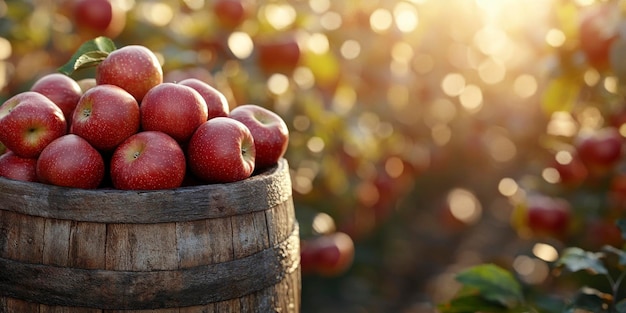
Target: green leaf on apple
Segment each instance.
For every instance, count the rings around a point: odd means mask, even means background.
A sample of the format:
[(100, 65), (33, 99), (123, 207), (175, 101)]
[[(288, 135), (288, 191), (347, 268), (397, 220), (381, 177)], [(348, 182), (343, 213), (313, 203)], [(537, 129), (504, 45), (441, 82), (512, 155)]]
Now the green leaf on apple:
[(484, 264), (473, 267), (458, 274), (455, 278), (465, 286), (476, 290), (487, 300), (504, 306), (508, 308), (513, 308), (523, 301), (523, 295), (521, 285), (510, 272), (502, 268), (492, 264)]
[(565, 249), (560, 259), (556, 262), (556, 266), (564, 266), (572, 272), (576, 272), (584, 270), (592, 274), (608, 274), (608, 271), (600, 259), (604, 257), (604, 253), (597, 253), (586, 251), (577, 247), (571, 247)]
[(71, 76), (75, 71), (86, 68), (95, 66), (105, 59), (108, 55), (108, 54), (117, 49), (114, 42), (111, 39), (101, 36), (94, 39), (87, 41), (80, 46), (67, 63), (60, 67), (58, 71), (69, 76)]

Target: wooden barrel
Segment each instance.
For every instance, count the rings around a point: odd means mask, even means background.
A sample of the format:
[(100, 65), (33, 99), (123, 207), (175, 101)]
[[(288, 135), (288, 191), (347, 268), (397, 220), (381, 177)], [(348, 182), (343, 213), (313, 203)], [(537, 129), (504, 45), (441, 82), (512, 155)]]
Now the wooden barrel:
[(66, 312), (148, 312), (269, 312), (300, 312), (299, 232), (295, 216), (287, 161), (282, 159), (276, 167), (243, 181), (227, 184), (204, 185), (157, 191), (84, 190), (17, 181), (0, 178), (0, 312)]

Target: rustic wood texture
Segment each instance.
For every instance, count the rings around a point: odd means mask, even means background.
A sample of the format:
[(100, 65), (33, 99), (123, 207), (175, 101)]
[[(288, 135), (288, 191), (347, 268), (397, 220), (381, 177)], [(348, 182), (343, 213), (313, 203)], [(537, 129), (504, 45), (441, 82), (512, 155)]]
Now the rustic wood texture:
[(277, 166), (245, 180), (227, 184), (212, 184), (167, 190), (147, 191), (100, 190), (87, 190), (52, 186), (43, 184), (17, 181), (0, 177), (0, 189), (1, 209), (36, 216), (66, 220), (105, 223), (157, 223), (189, 221), (244, 214), (256, 211), (264, 211), (291, 198), (291, 184), (287, 162), (283, 158)]
[[(190, 187), (167, 191), (137, 192), (77, 190), (30, 183), (23, 185), (0, 178), (0, 312), (78, 313), (149, 312), (159, 313), (246, 312), (299, 312), (300, 291), (299, 236), (291, 194), (291, 185), (287, 163), (283, 159), (277, 167), (245, 181), (231, 184)], [(30, 202), (39, 192), (45, 200)], [(157, 208), (150, 212), (151, 204)]]

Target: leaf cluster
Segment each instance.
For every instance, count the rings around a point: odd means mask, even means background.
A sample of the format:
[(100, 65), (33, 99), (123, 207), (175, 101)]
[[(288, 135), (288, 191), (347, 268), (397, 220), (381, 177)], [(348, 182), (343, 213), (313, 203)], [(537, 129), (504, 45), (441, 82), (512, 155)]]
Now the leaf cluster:
[[(626, 313), (626, 299), (620, 299), (620, 291), (623, 280), (626, 276), (626, 250), (610, 246), (606, 246), (597, 252), (587, 251), (577, 247), (568, 247), (563, 250), (558, 260), (552, 264), (555, 273), (566, 271), (572, 273), (582, 272), (588, 275), (604, 277), (608, 281), (609, 289), (603, 290), (585, 285), (581, 286), (570, 299), (557, 295), (544, 295), (537, 297), (530, 286), (526, 286), (510, 271), (494, 264), (483, 264), (472, 267), (457, 274), (456, 279), (461, 285), (459, 292), (449, 301), (439, 305), (438, 310), (443, 313), (498, 312), (530, 312), (555, 313), (559, 312), (572, 313), (576, 312), (613, 313)], [(622, 237), (626, 238), (626, 220), (618, 220), (617, 223), (622, 233)]]

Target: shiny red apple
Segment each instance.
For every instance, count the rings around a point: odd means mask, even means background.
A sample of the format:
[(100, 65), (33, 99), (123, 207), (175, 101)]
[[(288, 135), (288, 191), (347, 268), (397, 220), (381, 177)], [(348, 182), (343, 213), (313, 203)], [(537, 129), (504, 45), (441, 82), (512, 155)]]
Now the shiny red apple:
[(121, 88), (114, 85), (98, 85), (88, 90), (81, 98), (73, 114), (70, 132), (78, 135), (85, 139), (94, 147), (100, 151), (110, 151), (114, 149), (125, 139), (138, 132), (140, 125), (140, 111), (138, 103), (133, 96)]
[(156, 55), (150, 50), (144, 46), (138, 45), (128, 45), (113, 51), (97, 66), (95, 77), (97, 85), (110, 84), (119, 86), (134, 96), (137, 101), (141, 102), (145, 94), (152, 88), (163, 82), (163, 73), (162, 68)]
[(226, 117), (216, 117), (200, 125), (189, 141), (187, 153), (189, 166), (193, 174), (201, 180), (214, 183), (224, 183), (242, 180), (251, 176), (255, 167), (255, 148), (254, 141), (249, 129), (242, 122)]
[(77, 81), (66, 75), (59, 73), (53, 73), (42, 76), (32, 86), (30, 90), (40, 93), (52, 100), (62, 111), (65, 117), (66, 121), (70, 121), (74, 110), (82, 94), (82, 90)]
[(31, 91), (26, 91), (15, 95), (4, 102), (0, 108), (0, 141), (10, 150), (20, 157), (29, 158), (37, 157), (46, 146), (54, 140), (67, 133), (67, 124), (65, 118), (61, 109), (49, 99), (43, 95), (39, 93)]
[(178, 84), (187, 86), (192, 88), (198, 92), (202, 97), (205, 101), (207, 106), (208, 112), (208, 119), (220, 116), (227, 117), (230, 111), (230, 108), (227, 100), (224, 94), (212, 86), (205, 82), (195, 78), (188, 78), (178, 82)]
[(0, 176), (16, 180), (35, 182), (37, 181), (36, 168), (37, 158), (23, 158), (16, 155), (13, 152), (9, 151), (5, 153), (0, 155)]
[(98, 187), (104, 178), (105, 172), (105, 165), (102, 155), (84, 139), (74, 134), (68, 134), (58, 138), (49, 144), (41, 153), (37, 161), (36, 170), (38, 180), (43, 183), (67, 187), (87, 189), (94, 189)]
[(190, 87), (174, 83), (162, 83), (149, 90), (142, 101), (140, 108), (141, 114), (141, 126), (143, 130), (150, 131), (160, 131), (166, 133), (180, 143), (186, 143), (193, 134), (197, 127), (207, 121), (208, 115), (206, 102), (196, 90)]
[(252, 104), (237, 106), (230, 112), (229, 117), (239, 121), (246, 125), (253, 137), (256, 151), (255, 164), (255, 169), (263, 169), (277, 164), (278, 160), (283, 157), (287, 149), (289, 140), (289, 131), (287, 126), (283, 119), (276, 113), (266, 108)]
[(116, 189), (131, 190), (147, 190), (170, 189), (180, 187), (185, 176), (186, 164), (184, 152), (176, 141), (166, 133), (155, 131), (143, 131), (128, 138), (116, 148), (111, 158), (110, 172), (113, 185)]

